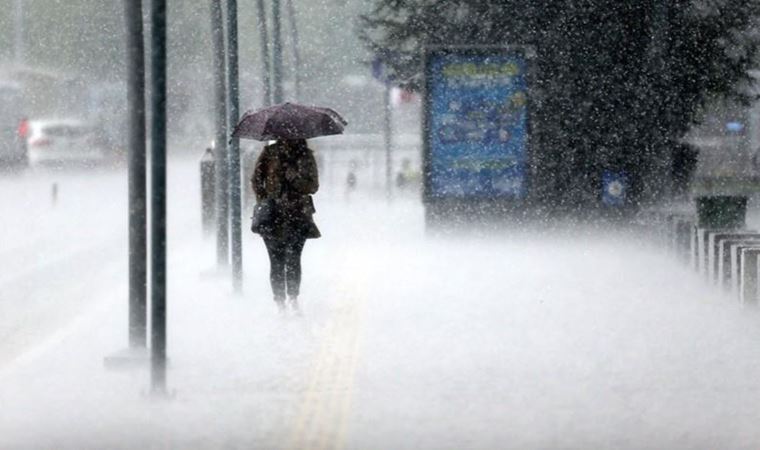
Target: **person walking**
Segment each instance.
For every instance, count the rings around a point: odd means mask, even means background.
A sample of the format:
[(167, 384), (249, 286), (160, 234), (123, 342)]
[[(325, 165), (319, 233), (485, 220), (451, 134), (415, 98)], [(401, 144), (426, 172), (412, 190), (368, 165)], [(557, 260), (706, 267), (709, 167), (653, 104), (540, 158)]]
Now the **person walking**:
[(265, 146), (256, 162), (251, 181), (257, 204), (269, 203), (270, 213), (267, 222), (253, 231), (261, 235), (264, 241), (270, 261), (270, 280), (275, 302), (281, 312), (285, 312), (288, 305), (295, 313), (300, 313), (299, 297), (301, 278), (301, 255), (307, 239), (320, 237), (321, 233), (313, 220), (315, 209), (312, 196), (319, 188), (317, 164), (313, 152), (308, 146), (305, 139), (278, 139), (275, 143)]

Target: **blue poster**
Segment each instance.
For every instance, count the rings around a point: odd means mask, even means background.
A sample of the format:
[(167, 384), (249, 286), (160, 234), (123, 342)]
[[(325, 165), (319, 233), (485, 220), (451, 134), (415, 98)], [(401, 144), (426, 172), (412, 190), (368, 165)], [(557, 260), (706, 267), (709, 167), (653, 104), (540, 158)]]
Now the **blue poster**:
[(624, 205), (626, 201), (628, 181), (626, 174), (621, 172), (604, 171), (602, 178), (602, 203), (607, 206), (620, 206)]
[(428, 158), (428, 195), (434, 197), (523, 198), (526, 192), (526, 170), (528, 129), (527, 64), (525, 57), (518, 53), (507, 53), (498, 50), (491, 54), (480, 52), (450, 52), (430, 53), (428, 61), (427, 84), (427, 128)]

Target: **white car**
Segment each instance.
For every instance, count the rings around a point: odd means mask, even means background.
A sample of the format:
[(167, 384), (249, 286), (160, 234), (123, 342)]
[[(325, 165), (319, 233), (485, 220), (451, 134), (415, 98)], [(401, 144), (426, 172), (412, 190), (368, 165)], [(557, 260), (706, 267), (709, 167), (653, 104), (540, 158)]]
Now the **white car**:
[(86, 122), (74, 119), (56, 119), (54, 120), (33, 120), (29, 122), (29, 132), (27, 140), (29, 163), (34, 164), (53, 163), (57, 164), (74, 163), (84, 163), (99, 162), (105, 159), (106, 155), (103, 146), (99, 144), (96, 130)]

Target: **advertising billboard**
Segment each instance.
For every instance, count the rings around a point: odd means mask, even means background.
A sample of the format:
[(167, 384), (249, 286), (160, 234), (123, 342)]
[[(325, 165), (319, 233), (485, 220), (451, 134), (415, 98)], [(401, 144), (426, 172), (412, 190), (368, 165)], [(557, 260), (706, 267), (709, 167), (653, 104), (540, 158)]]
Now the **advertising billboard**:
[(526, 172), (529, 134), (528, 58), (522, 49), (477, 47), (473, 48), (445, 48), (427, 49), (425, 56), (425, 105), (424, 118), (425, 200), (440, 198), (494, 198), (523, 199), (527, 192)]

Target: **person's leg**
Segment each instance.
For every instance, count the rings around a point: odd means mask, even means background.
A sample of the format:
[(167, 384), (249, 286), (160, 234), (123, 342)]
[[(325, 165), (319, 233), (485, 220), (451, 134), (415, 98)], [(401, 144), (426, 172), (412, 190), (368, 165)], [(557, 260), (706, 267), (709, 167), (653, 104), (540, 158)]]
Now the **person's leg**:
[(285, 248), (285, 272), (287, 283), (287, 293), (291, 301), (294, 308), (298, 308), (297, 299), (300, 293), (301, 273), (301, 257), (306, 238), (298, 237), (289, 241)]
[(270, 261), (270, 282), (275, 301), (281, 306), (284, 304), (286, 283), (285, 276), (285, 266), (286, 260), (285, 243), (281, 240), (265, 237), (264, 240), (268, 253)]

